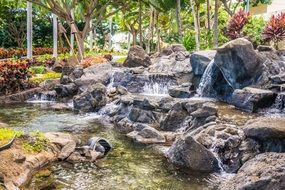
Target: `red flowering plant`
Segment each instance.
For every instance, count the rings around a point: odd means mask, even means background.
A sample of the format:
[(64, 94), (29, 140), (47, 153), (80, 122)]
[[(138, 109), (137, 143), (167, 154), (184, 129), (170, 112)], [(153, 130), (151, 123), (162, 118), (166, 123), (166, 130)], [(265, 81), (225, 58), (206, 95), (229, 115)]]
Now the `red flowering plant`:
[(21, 91), (26, 89), (32, 87), (30, 83), (29, 82), (30, 74), (28, 70), (28, 65), (27, 67), (26, 61), (14, 60), (12, 61), (4, 61), (0, 62), (0, 95), (5, 95)]
[(225, 34), (228, 37), (232, 40), (236, 39), (237, 38), (243, 37), (243, 35), (242, 30), (244, 26), (248, 23), (250, 14), (248, 12), (247, 14), (244, 10), (240, 9), (236, 14), (234, 14), (228, 24)]
[(285, 12), (282, 12), (276, 15), (273, 15), (270, 19), (268, 23), (267, 23), (263, 32), (263, 37), (264, 41), (271, 42), (271, 41), (275, 43), (276, 44), (284, 39), (285, 39)]

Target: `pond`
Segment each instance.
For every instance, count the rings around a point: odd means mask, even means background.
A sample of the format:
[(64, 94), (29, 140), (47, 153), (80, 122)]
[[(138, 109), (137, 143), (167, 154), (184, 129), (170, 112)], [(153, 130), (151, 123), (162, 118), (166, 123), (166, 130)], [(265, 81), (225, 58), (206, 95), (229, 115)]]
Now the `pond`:
[[(71, 129), (82, 139), (84, 144), (90, 136), (99, 136), (107, 139), (113, 144), (113, 149), (109, 155), (104, 159), (98, 162), (90, 164), (77, 164), (73, 165), (62, 162), (56, 163), (47, 168), (52, 172), (50, 189), (57, 189), (108, 190), (115, 189), (122, 190), (161, 189), (165, 190), (169, 189), (182, 190), (203, 189), (207, 187), (210, 177), (192, 173), (187, 175), (177, 170), (168, 163), (166, 159), (151, 147), (136, 144), (125, 138), (125, 136), (116, 132), (111, 125), (103, 125), (98, 123), (98, 116), (94, 114), (84, 115), (77, 115), (72, 112), (64, 111), (57, 112), (46, 109), (45, 105), (27, 104), (21, 105), (10, 105), (6, 107), (0, 107), (0, 121), (4, 122), (17, 129), (27, 131), (34, 131), (36, 130), (44, 132), (53, 131), (66, 131), (66, 129)], [(37, 184), (37, 180), (32, 179), (30, 184), (25, 188), (30, 189), (41, 189), (39, 184)]]

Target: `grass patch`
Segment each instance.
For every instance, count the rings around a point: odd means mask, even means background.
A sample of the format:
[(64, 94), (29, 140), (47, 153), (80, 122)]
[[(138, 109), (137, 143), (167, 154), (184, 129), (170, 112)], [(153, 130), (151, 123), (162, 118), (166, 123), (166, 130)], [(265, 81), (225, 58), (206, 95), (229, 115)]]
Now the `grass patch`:
[(61, 77), (61, 73), (52, 72), (48, 72), (44, 74), (39, 74), (31, 78), (30, 81), (34, 84), (39, 84), (44, 81), (46, 80), (53, 79), (57, 79)]
[(122, 57), (120, 58), (119, 58), (115, 61), (119, 63), (124, 63), (124, 61), (125, 61), (127, 57)]
[(0, 146), (1, 146), (8, 143), (14, 136), (15, 135), (17, 136), (15, 137), (19, 137), (22, 136), (23, 132), (21, 131), (16, 131), (12, 129), (6, 128), (0, 128)]
[(44, 150), (45, 150), (46, 146), (47, 146), (48, 140), (44, 135), (43, 133), (37, 131), (35, 132), (31, 132), (30, 135), (31, 136), (33, 140), (29, 142), (23, 142), (23, 148), (25, 152), (30, 153), (38, 153)]
[(43, 66), (33, 66), (28, 69), (30, 73), (31, 72), (33, 74), (43, 74), (45, 71), (45, 67)]

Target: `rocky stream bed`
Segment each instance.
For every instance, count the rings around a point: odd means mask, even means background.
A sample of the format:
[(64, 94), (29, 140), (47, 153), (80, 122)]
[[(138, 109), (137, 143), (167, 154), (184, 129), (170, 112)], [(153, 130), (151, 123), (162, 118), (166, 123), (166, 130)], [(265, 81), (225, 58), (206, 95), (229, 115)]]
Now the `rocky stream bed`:
[[(238, 39), (228, 43), (216, 50), (199, 52), (190, 54), (180, 45), (173, 45), (150, 57), (139, 46), (131, 48), (127, 59), (123, 65), (113, 62), (91, 66), (85, 69), (68, 65), (62, 67), (62, 76), (60, 80), (45, 81), (39, 88), (0, 99), (2, 103), (15, 102), (29, 102), (23, 105), (19, 104), (2, 106), (0, 112), (0, 121), (12, 127), (27, 130), (39, 130), (43, 132), (64, 132), (80, 140), (74, 147), (83, 146), (91, 136), (99, 136), (108, 139), (113, 145), (111, 152), (103, 159), (92, 159), (86, 163), (86, 152), (70, 153), (59, 162), (54, 162), (46, 166), (50, 174), (46, 176), (49, 182), (48, 187), (63, 189), (285, 189), (285, 183), (285, 85), (285, 67), (284, 52), (275, 50), (269, 47), (260, 47), (254, 51), (252, 44), (244, 39)], [(25, 184), (26, 188), (41, 189), (35, 174), (31, 179)]]

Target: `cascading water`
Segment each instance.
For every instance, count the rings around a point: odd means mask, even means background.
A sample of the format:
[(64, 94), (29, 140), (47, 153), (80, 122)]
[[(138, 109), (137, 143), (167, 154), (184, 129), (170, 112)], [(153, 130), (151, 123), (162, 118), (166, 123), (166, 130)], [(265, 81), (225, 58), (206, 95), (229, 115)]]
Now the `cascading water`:
[(35, 94), (34, 97), (26, 101), (29, 103), (51, 103), (55, 102), (55, 99), (46, 95), (47, 94)]
[(157, 96), (166, 95), (164, 96), (168, 95), (168, 85), (163, 83), (153, 82), (153, 81), (149, 83), (146, 83), (143, 88), (143, 94), (146, 95), (155, 95)]
[(199, 86), (197, 90), (198, 97), (199, 96), (207, 96), (212, 92), (211, 87), (212, 89), (211, 84), (212, 80), (211, 73), (213, 72), (214, 62), (214, 58), (209, 64), (205, 70), (200, 81)]
[(144, 84), (143, 89), (142, 95), (159, 96), (167, 96), (168, 94), (168, 90), (170, 86), (174, 85), (174, 83), (171, 78), (167, 77), (169, 76), (159, 75), (160, 74), (156, 75), (149, 75), (148, 77), (148, 81)]

